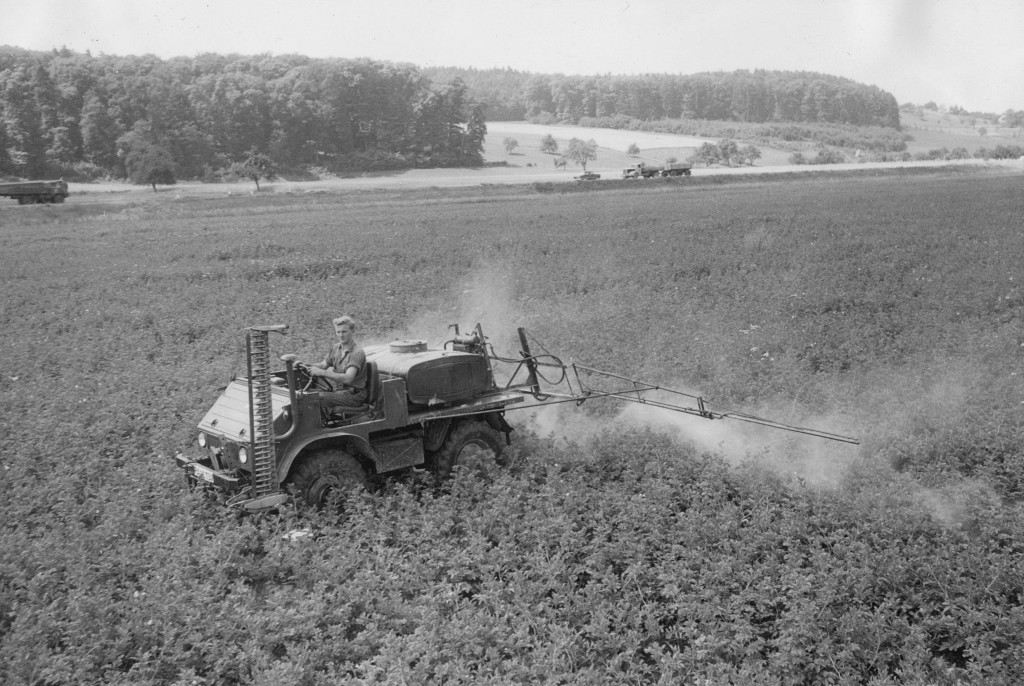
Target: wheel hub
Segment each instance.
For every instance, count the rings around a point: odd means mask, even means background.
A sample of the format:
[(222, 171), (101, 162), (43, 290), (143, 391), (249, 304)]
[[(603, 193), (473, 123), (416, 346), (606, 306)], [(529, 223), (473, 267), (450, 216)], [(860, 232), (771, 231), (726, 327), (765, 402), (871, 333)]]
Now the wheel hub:
[(456, 465), (461, 466), (467, 469), (478, 470), (485, 470), (494, 465), (496, 460), (494, 451), (483, 442), (471, 441), (466, 444), (460, 451), (456, 460)]

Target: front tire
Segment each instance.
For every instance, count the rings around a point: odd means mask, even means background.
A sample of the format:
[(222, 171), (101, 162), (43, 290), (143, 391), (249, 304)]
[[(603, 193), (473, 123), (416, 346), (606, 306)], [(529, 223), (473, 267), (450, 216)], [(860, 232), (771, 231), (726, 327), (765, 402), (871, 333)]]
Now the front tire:
[(469, 420), (460, 423), (453, 427), (448, 436), (434, 457), (435, 472), (444, 478), (450, 475), (454, 467), (458, 466), (477, 471), (486, 471), (494, 465), (506, 466), (506, 461), (502, 456), (504, 446), (499, 433), (483, 421)]
[(299, 465), (293, 469), (286, 481), (286, 485), (299, 505), (317, 509), (322, 508), (332, 502), (343, 502), (346, 493), (365, 489), (367, 485), (367, 475), (357, 460), (352, 455), (342, 450), (334, 449), (314, 453), (303, 459)]

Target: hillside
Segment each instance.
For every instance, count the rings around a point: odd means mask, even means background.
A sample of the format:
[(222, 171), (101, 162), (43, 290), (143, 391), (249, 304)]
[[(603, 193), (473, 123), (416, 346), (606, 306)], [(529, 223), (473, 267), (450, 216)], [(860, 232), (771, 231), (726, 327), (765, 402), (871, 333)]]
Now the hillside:
[(532, 74), (510, 70), (484, 70), (453, 68), (426, 68), (425, 74), (439, 82), (457, 79), (467, 84), (471, 97), (484, 104), (491, 120), (534, 118), (575, 124), (586, 118), (629, 118), (647, 121), (666, 119), (685, 119), (751, 122), (811, 122), (899, 128), (899, 110), (894, 96), (877, 88), (840, 77), (811, 72), (791, 72), (759, 70), (691, 74), (649, 74), (633, 76), (595, 75)]
[(484, 122), (481, 106), (467, 99), (464, 84), (432, 84), (415, 66), (362, 59), (315, 59), (297, 55), (202, 55), (163, 60), (153, 56), (95, 56), (64, 50), (38, 53), (0, 48), (0, 110), (4, 115), (0, 133), (0, 175), (81, 180), (111, 176), (147, 183), (147, 177), (217, 180), (239, 176), (236, 165), (257, 154), (267, 155), (280, 168), (300, 169), (312, 166), (361, 171), (479, 164)]
[(938, 148), (952, 149), (958, 147), (963, 147), (971, 151), (984, 147), (990, 149), (1000, 145), (1009, 146), (1024, 146), (1024, 129), (1017, 127), (1005, 127), (986, 118), (968, 114), (960, 115), (940, 111), (918, 108), (914, 111), (903, 110), (901, 114), (902, 128), (909, 138), (907, 143), (909, 151), (916, 153)]
[[(926, 118), (911, 117), (899, 135), (897, 152), (886, 150), (894, 139), (887, 136), (878, 138), (868, 129), (853, 129), (841, 134), (850, 137), (844, 141), (830, 128), (805, 126), (799, 136), (775, 135), (760, 124), (742, 128), (726, 122), (704, 122), (686, 130), (703, 131), (704, 135), (672, 133), (677, 127), (640, 126), (636, 128), (602, 128), (591, 126), (548, 125), (519, 122), (489, 122), (483, 157), (489, 163), (501, 162), (515, 168), (533, 166), (539, 169), (550, 168), (558, 155), (541, 153), (541, 139), (551, 135), (563, 152), (571, 139), (594, 140), (598, 146), (598, 156), (588, 166), (596, 170), (615, 171), (639, 162), (662, 164), (667, 159), (689, 160), (701, 145), (733, 140), (740, 146), (754, 145), (762, 155), (752, 166), (761, 169), (794, 166), (794, 152), (814, 162), (820, 150), (830, 151), (831, 155), (822, 168), (839, 168), (843, 165), (895, 164), (926, 161), (985, 160), (994, 157), (1014, 161), (1024, 154), (1024, 132), (1017, 128), (993, 128), (984, 135), (968, 126), (959, 125), (947, 116)], [(712, 165), (695, 164), (697, 174), (741, 170), (745, 165), (729, 165), (719, 162)], [(503, 147), (506, 138), (515, 139), (519, 144), (510, 155)], [(626, 154), (630, 145), (637, 145), (641, 152), (634, 155)], [(876, 141), (882, 150), (872, 148)]]

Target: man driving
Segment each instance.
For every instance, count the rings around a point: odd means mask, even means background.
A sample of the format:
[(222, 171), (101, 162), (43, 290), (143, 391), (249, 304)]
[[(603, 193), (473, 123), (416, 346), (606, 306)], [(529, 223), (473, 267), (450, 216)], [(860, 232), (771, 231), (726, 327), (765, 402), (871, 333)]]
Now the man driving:
[(309, 369), (311, 376), (322, 380), (332, 390), (320, 392), (320, 408), (322, 419), (327, 422), (335, 409), (342, 410), (354, 408), (364, 405), (367, 399), (367, 365), (364, 351), (354, 340), (356, 325), (352, 317), (345, 315), (333, 319), (334, 329), (338, 340), (320, 363), (312, 365)]

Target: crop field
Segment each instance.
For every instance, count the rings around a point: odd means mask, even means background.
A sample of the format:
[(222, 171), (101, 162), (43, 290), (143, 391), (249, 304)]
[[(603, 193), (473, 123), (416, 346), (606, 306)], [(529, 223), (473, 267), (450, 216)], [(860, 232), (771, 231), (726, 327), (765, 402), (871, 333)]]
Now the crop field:
[[(513, 168), (532, 165), (544, 171), (553, 168), (553, 159), (559, 155), (541, 152), (542, 138), (548, 135), (555, 139), (559, 151), (564, 152), (572, 138), (596, 141), (597, 157), (588, 164), (588, 168), (617, 178), (623, 168), (642, 162), (661, 164), (670, 156), (684, 161), (706, 140), (687, 136), (560, 125), (542, 125), (519, 122), (489, 122), (484, 149), (484, 158), (491, 161), (502, 160)], [(518, 142), (516, 149), (510, 153), (504, 149), (504, 138), (512, 138)], [(641, 150), (637, 155), (629, 155), (626, 151), (632, 143)], [(578, 175), (582, 168), (571, 162), (566, 169)]]
[[(0, 345), (6, 361), (0, 379), (3, 431), (0, 437), (0, 682), (12, 684), (282, 684), (1017, 684), (1024, 678), (1024, 291), (1021, 175), (962, 169), (597, 185), (554, 184), (215, 198), (159, 194), (126, 202), (0, 207)], [(198, 422), (233, 372), (244, 372), (244, 327), (288, 323), (290, 335), (273, 338), (274, 351), (319, 359), (333, 340), (329, 318), (343, 312), (356, 316), (363, 344), (410, 337), (442, 342), (449, 324), (482, 324), (499, 353), (511, 354), (518, 325), (563, 359), (693, 392), (728, 408), (859, 437), (860, 446), (596, 401), (507, 416), (514, 427), (511, 468), (438, 481), (418, 470), (385, 479), (335, 511), (243, 516), (188, 490), (171, 457), (192, 444)]]

